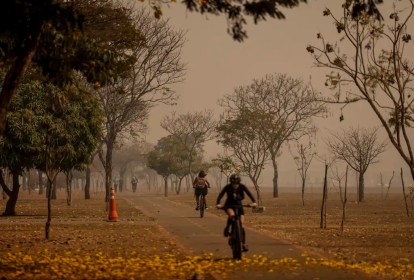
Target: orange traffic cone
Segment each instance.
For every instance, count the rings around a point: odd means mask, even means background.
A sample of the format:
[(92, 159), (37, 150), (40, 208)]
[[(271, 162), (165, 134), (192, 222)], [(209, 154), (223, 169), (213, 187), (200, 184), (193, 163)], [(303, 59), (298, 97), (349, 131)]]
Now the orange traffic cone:
[(111, 198), (110, 196), (109, 211), (109, 215), (108, 220), (111, 221), (116, 222), (118, 220), (118, 216), (116, 208), (116, 204), (114, 194), (114, 190), (112, 187), (110, 191)]

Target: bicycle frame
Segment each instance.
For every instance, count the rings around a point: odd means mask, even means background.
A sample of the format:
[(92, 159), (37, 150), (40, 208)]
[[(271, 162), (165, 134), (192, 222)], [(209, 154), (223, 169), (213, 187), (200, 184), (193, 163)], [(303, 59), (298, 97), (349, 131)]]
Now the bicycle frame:
[(233, 257), (233, 259), (238, 259), (239, 261), (242, 257), (242, 241), (241, 222), (238, 213), (238, 208), (234, 208), (235, 212), (235, 215), (234, 220), (232, 224), (232, 229), (231, 233), (229, 237), (229, 245), (231, 246)]
[(239, 209), (242, 207), (250, 207), (250, 205), (235, 205), (230, 207), (233, 208), (235, 213), (234, 220), (233, 220), (231, 233), (229, 237), (229, 241), (228, 241), (231, 248), (232, 249), (233, 259), (241, 260), (242, 256), (242, 251), (243, 233), (242, 226), (239, 214)]

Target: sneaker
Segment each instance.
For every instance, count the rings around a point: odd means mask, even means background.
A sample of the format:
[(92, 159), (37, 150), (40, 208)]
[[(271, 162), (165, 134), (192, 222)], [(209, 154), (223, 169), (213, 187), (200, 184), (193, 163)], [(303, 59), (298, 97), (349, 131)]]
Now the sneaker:
[(205, 210), (208, 210), (208, 207), (206, 205)]
[(243, 244), (242, 247), (242, 251), (244, 252), (248, 252), (249, 250), (247, 245), (245, 244)]
[(224, 236), (227, 237), (230, 235), (229, 226), (226, 226), (224, 230)]

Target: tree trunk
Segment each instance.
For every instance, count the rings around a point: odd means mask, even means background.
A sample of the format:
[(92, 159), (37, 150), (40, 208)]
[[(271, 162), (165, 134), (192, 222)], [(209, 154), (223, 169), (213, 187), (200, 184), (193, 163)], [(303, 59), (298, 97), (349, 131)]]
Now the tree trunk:
[(275, 198), (279, 196), (278, 189), (278, 168), (277, 164), (276, 159), (272, 157), (273, 173), (273, 197)]
[(38, 179), (39, 191), (39, 195), (42, 195), (44, 190), (43, 177), (43, 172), (40, 170), (38, 170)]
[(52, 195), (51, 199), (56, 200), (57, 198), (57, 187), (56, 176), (52, 182), (52, 186), (51, 184), (52, 190), (51, 188), (52, 194)]
[(358, 193), (359, 191), (358, 196), (358, 202), (363, 202), (364, 200), (364, 172), (359, 172), (359, 181), (358, 186), (359, 184)]
[(323, 194), (322, 199), (321, 210), (320, 217), (321, 215), (320, 224), (320, 228), (322, 229), (326, 229), (326, 212), (327, 194), (327, 177), (328, 165), (325, 165), (325, 172), (323, 190)]
[(410, 171), (412, 176), (413, 182), (414, 180), (414, 163), (413, 160), (409, 166)]
[(167, 197), (168, 197), (168, 177), (164, 177), (164, 196)]
[(344, 225), (346, 217), (346, 213), (347, 195), (347, 189), (348, 171), (348, 164), (346, 167), (345, 179), (344, 194), (344, 196), (342, 202), (342, 211), (341, 228), (341, 233), (345, 232), (344, 231)]
[(43, 22), (38, 22), (36, 28), (32, 35), (31, 39), (26, 42), (23, 48), (19, 53), (11, 66), (8, 71), (4, 79), (2, 88), (0, 94), (0, 135), (4, 135), (6, 124), (6, 117), (9, 110), (10, 103), (13, 96), (17, 90), (18, 85), (26, 70), (31, 62), (36, 50), (40, 38)]
[[(401, 178), (402, 188), (403, 192), (403, 196), (405, 204), (406, 211), (407, 217), (410, 217), (410, 213), (407, 201), (408, 195), (406, 195), (404, 179), (403, 173), (403, 169), (401, 168), (400, 174)], [(411, 214), (412, 216), (412, 213)]]
[(253, 181), (254, 186), (256, 191), (258, 206), (261, 206), (262, 205), (262, 201), (261, 192), (260, 188), (256, 181)]
[(72, 175), (73, 177), (72, 171), (70, 171), (66, 174), (66, 178), (67, 196), (67, 205), (70, 206), (71, 206), (72, 198)]
[(192, 188), (192, 182), (194, 181), (191, 181), (191, 177), (189, 176), (185, 176), (185, 181), (187, 194)]
[(88, 165), (86, 169), (86, 180), (85, 184), (84, 193), (85, 200), (90, 199), (90, 194), (91, 178), (91, 174), (90, 165)]
[(12, 186), (12, 191), (8, 194), (9, 198), (7, 201), (5, 210), (3, 214), (3, 216), (14, 216), (16, 215), (15, 208), (18, 198), (19, 190), (20, 190), (19, 179), (19, 173), (14, 171), (12, 175), (13, 179)]
[(112, 179), (112, 158), (114, 141), (111, 141), (112, 138), (109, 137), (109, 139), (106, 144), (106, 151), (104, 167), (105, 171), (105, 190), (106, 192), (105, 197), (105, 201), (107, 205), (107, 209), (108, 208), (110, 199), (110, 190), (113, 184)]
[(305, 197), (305, 189), (306, 179), (304, 178), (302, 178), (302, 191), (301, 189), (302, 197), (302, 205), (305, 206), (304, 195)]
[(31, 193), (33, 184), (32, 181), (31, 171), (28, 167), (27, 171), (28, 185), (28, 192), (30, 196)]
[(126, 167), (122, 167), (120, 170), (120, 175), (119, 186), (119, 190), (120, 192), (127, 191), (128, 188), (127, 187), (128, 184), (126, 183), (128, 182), (126, 176), (127, 178), (126, 172), (127, 174), (127, 169)]
[(181, 191), (182, 181), (184, 177), (180, 177), (179, 179), (178, 186), (176, 194), (179, 195)]
[(56, 178), (59, 172), (46, 168), (47, 182), (47, 196), (47, 210), (48, 215), (47, 220), (45, 227), (45, 235), (46, 239), (49, 239), (50, 228), (51, 220), (51, 201), (53, 194), (53, 190), (56, 189)]
[(51, 206), (52, 188), (53, 184), (48, 178), (48, 181), (47, 186), (48, 184), (47, 191), (47, 214), (48, 212), (47, 221), (45, 227), (45, 238), (48, 239), (49, 239), (50, 233), (51, 215)]

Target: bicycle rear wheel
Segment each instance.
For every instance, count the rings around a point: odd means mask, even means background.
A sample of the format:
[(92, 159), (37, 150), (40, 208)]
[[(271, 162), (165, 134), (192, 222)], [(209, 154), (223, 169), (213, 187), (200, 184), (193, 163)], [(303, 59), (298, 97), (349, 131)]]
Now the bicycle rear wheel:
[(232, 238), (231, 242), (231, 246), (233, 255), (233, 259), (241, 260), (242, 256), (242, 245), (241, 230), (240, 221), (238, 220), (236, 220), (233, 225), (231, 237)]
[(200, 195), (199, 208), (200, 213), (200, 217), (203, 218), (204, 216), (205, 205), (204, 202), (204, 195)]

